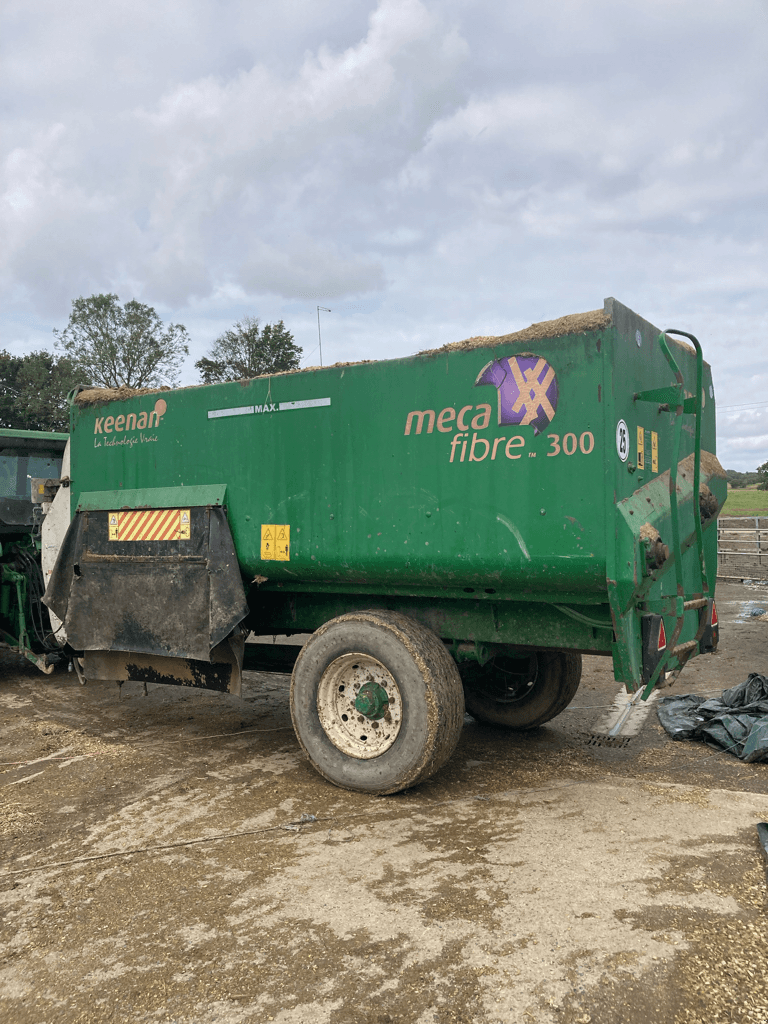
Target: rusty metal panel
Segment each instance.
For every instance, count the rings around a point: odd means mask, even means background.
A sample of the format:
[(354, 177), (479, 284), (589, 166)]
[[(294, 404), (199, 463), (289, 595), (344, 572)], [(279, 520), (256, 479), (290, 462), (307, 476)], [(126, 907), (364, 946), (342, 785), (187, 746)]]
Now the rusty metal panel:
[(210, 689), (239, 695), (241, 690), (244, 637), (240, 634), (221, 643), (211, 650), (211, 661), (157, 656), (121, 651), (85, 651), (84, 656), (83, 674), (87, 680), (124, 682), (128, 681), (185, 686)]

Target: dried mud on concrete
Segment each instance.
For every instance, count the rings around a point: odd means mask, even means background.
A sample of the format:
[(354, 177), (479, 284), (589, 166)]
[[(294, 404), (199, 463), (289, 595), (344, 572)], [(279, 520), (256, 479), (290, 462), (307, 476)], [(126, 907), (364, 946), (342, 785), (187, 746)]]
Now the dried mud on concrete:
[[(171, 688), (134, 686), (81, 688), (68, 674), (45, 678), (6, 654), (0, 666), (0, 1019), (19, 1024), (127, 1022), (330, 1024), (493, 1024), (497, 1022), (768, 1022), (766, 878), (754, 824), (768, 818), (768, 765), (748, 765), (698, 744), (672, 743), (649, 711), (622, 749), (584, 740), (603, 730), (617, 691), (606, 660), (586, 659), (584, 680), (571, 708), (549, 726), (521, 736), (467, 722), (450, 765), (426, 784), (397, 796), (374, 798), (343, 792), (324, 782), (304, 760), (290, 727), (285, 676), (248, 674), (243, 699)], [(768, 590), (720, 586), (721, 653), (687, 669), (672, 692), (716, 691), (768, 666), (768, 625), (748, 613)]]

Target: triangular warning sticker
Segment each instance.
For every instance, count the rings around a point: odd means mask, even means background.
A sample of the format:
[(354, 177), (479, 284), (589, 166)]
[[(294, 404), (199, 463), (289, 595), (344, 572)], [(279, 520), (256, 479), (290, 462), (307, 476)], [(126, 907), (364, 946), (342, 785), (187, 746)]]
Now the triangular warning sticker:
[(661, 619), (659, 627), (658, 646), (658, 651), (662, 651), (666, 649), (667, 643), (666, 634), (663, 620)]
[(183, 512), (181, 518), (181, 522), (185, 524), (190, 522), (189, 521), (189, 516), (187, 512)]
[(116, 514), (112, 514), (110, 518), (110, 525), (112, 526), (116, 526), (117, 524), (117, 516)]

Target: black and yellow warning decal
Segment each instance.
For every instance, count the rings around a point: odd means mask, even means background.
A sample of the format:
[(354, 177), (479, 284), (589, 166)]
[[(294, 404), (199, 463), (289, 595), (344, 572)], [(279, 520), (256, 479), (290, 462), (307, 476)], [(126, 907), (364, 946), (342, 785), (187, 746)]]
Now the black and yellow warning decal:
[[(637, 426), (637, 467), (640, 471), (646, 468), (646, 434), (650, 433), (641, 426)], [(651, 449), (651, 472), (654, 474), (658, 473), (658, 433), (655, 431), (650, 431)]]
[(277, 524), (261, 524), (261, 560), (290, 560), (290, 526)]

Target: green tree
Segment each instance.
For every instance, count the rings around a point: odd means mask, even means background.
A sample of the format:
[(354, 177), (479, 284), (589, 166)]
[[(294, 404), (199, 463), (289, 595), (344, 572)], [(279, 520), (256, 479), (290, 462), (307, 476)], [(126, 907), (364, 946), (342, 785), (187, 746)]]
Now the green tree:
[(54, 330), (58, 345), (76, 366), (83, 382), (102, 387), (152, 387), (177, 384), (184, 357), (189, 354), (186, 329), (183, 325), (171, 324), (165, 327), (154, 309), (131, 299), (122, 306), (116, 294), (101, 294), (73, 300), (68, 326), (61, 332)]
[(282, 320), (273, 325), (267, 323), (261, 330), (258, 318), (246, 316), (216, 339), (207, 355), (195, 363), (204, 384), (227, 381), (241, 380), (298, 368), (302, 352), (301, 348), (294, 343), (293, 336), (286, 328)]
[(0, 351), (0, 426), (7, 428), (65, 432), (69, 431), (69, 413), (66, 394), (77, 384), (77, 369), (68, 357), (58, 357), (46, 351), (36, 351), (23, 356), (15, 356), (5, 351)]
[(760, 483), (760, 476), (759, 471), (751, 472), (743, 472), (732, 470), (726, 470), (726, 477), (729, 485), (733, 488), (746, 488), (752, 485)]
[(758, 466), (756, 472), (760, 475), (761, 481), (758, 487), (759, 490), (768, 490), (768, 461), (762, 464), (763, 465)]

